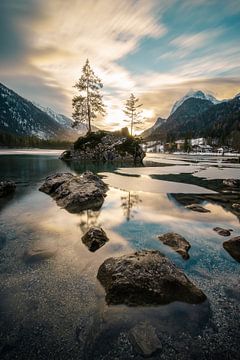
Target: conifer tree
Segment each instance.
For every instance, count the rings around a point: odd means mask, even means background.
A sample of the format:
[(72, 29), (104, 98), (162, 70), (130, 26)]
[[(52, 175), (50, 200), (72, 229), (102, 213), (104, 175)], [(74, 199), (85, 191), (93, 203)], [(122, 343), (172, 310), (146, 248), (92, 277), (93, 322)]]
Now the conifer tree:
[(137, 124), (141, 123), (141, 119), (140, 116), (142, 112), (137, 110), (142, 106), (142, 104), (138, 104), (139, 100), (139, 99), (134, 96), (134, 94), (131, 94), (128, 100), (126, 101), (124, 110), (123, 110), (125, 114), (126, 114), (130, 121), (130, 131), (131, 137), (133, 134), (133, 128), (135, 124)]
[(73, 111), (74, 126), (78, 126), (79, 122), (80, 123), (86, 122), (88, 127), (88, 133), (92, 132), (92, 120), (97, 117), (97, 114), (104, 115), (105, 113), (105, 105), (103, 104), (102, 97), (100, 90), (103, 86), (101, 81), (96, 75), (92, 69), (91, 69), (88, 58), (82, 70), (82, 74), (80, 78), (74, 87), (78, 90), (80, 94), (75, 96), (72, 101)]

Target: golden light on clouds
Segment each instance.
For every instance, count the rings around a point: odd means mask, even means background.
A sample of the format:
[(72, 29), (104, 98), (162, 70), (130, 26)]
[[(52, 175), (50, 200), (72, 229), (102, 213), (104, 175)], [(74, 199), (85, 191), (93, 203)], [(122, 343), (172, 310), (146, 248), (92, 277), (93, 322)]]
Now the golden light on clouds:
[[(177, 4), (175, 0), (90, 0), (86, 1), (78, 0), (68, 2), (61, 0), (26, 0), (22, 2), (14, 0), (0, 3), (0, 21), (2, 29), (0, 37), (1, 63), (0, 74), (2, 81), (25, 97), (71, 116), (71, 100), (74, 93), (73, 85), (81, 75), (82, 67), (88, 57), (91, 65), (104, 84), (104, 102), (108, 106), (106, 119), (98, 119), (96, 125), (101, 127), (112, 129), (125, 125), (122, 109), (124, 102), (131, 93), (135, 94), (143, 104), (145, 122), (143, 128), (147, 127), (155, 121), (157, 116), (167, 117), (174, 102), (191, 89), (199, 89), (211, 93), (220, 99), (233, 97), (240, 90), (240, 63), (239, 36), (234, 20), (231, 24), (231, 17), (239, 17), (240, 9), (237, 1), (233, 0), (227, 3), (221, 0), (195, 2), (184, 0)], [(221, 1), (221, 10), (213, 13), (213, 7), (218, 5)]]

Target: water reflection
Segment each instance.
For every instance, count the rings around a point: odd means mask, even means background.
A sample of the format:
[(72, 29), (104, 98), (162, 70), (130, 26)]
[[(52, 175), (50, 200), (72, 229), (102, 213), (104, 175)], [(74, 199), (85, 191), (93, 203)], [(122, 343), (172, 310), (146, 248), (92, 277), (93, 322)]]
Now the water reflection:
[(136, 208), (139, 203), (142, 202), (142, 201), (139, 195), (134, 193), (131, 193), (130, 191), (126, 194), (128, 195), (121, 196), (121, 202), (122, 200), (121, 206), (123, 209), (124, 216), (125, 216), (127, 221), (129, 221), (131, 219), (133, 219), (136, 212), (135, 208)]
[[(30, 353), (38, 353), (40, 348), (42, 357), (64, 359), (73, 358), (98, 359), (128, 356), (135, 357), (127, 338), (128, 329), (146, 318), (157, 330), (166, 343), (169, 336), (179, 337), (183, 333), (201, 334), (203, 328), (207, 326), (211, 314), (208, 301), (199, 307), (177, 302), (166, 306), (133, 309), (122, 306), (107, 306), (105, 302), (105, 292), (96, 279), (97, 270), (106, 258), (126, 254), (139, 249), (158, 249), (167, 256), (195, 282), (207, 295), (215, 318), (226, 326), (226, 319), (233, 328), (230, 318), (236, 317), (230, 307), (233, 300), (230, 295), (236, 287), (239, 277), (239, 265), (222, 247), (223, 239), (212, 230), (215, 226), (232, 228), (234, 236), (239, 234), (239, 222), (237, 217), (217, 202), (198, 194), (211, 213), (201, 214), (187, 210), (178, 195), (168, 194), (169, 189), (189, 191), (189, 184), (171, 183), (139, 177), (130, 177), (110, 172), (109, 166), (104, 168), (92, 165), (92, 171), (101, 171), (111, 185), (101, 209), (97, 212), (89, 210), (76, 214), (71, 214), (57, 206), (50, 197), (38, 191), (39, 185), (46, 176), (57, 171), (68, 171), (81, 172), (89, 168), (82, 164), (68, 166), (55, 157), (4, 157), (0, 158), (0, 177), (10, 177), (18, 182), (18, 189), (16, 194), (1, 211), (0, 224), (0, 283), (0, 323), (2, 330), (2, 342), (12, 349), (1, 353), (2, 357), (6, 359), (17, 357), (21, 353), (23, 357), (30, 358)], [(190, 258), (187, 263), (176, 253), (156, 239), (158, 235), (172, 230), (182, 235), (191, 243)], [(58, 250), (55, 257), (30, 266), (24, 263), (22, 256), (25, 250), (40, 242), (45, 244), (53, 242), (57, 244)], [(103, 227), (110, 240), (97, 253), (92, 253), (82, 244), (81, 237), (90, 227), (95, 225)], [(221, 304), (221, 290), (228, 285), (227, 297)], [(75, 329), (80, 329), (77, 336), (80, 341), (76, 342)], [(227, 300), (228, 310), (221, 307)], [(113, 165), (112, 171), (117, 171)]]

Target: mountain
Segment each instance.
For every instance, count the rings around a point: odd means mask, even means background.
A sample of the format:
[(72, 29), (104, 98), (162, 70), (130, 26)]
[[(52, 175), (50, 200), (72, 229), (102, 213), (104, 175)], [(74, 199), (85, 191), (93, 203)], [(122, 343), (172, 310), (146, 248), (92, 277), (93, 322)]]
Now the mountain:
[(192, 98), (204, 100), (207, 100), (214, 104), (220, 103), (220, 101), (210, 94), (206, 94), (202, 91), (198, 90), (194, 91), (195, 90), (190, 90), (187, 94), (180, 99), (174, 104), (172, 109), (170, 113), (170, 117), (187, 99)]
[(0, 131), (19, 136), (35, 136), (41, 139), (49, 139), (70, 140), (76, 140), (79, 132), (71, 128), (72, 120), (61, 114), (58, 114), (49, 108), (45, 108), (39, 105), (37, 105), (19, 95), (2, 84), (0, 82)]
[(170, 141), (178, 139), (203, 137), (217, 139), (220, 145), (230, 145), (238, 149), (240, 148), (240, 94), (238, 94), (232, 99), (214, 104), (210, 100), (191, 97), (187, 99), (169, 116), (167, 120), (154, 130), (148, 138), (150, 140), (156, 139), (164, 141)]
[(141, 133), (141, 137), (146, 138), (150, 136), (155, 132), (156, 132), (159, 127), (167, 120), (160, 117), (158, 117), (154, 125)]

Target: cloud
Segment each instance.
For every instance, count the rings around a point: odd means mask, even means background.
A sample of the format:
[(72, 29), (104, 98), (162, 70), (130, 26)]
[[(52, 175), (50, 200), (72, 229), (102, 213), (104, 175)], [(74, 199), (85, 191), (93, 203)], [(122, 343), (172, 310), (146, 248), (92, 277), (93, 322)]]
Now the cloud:
[[(229, 97), (239, 91), (240, 52), (237, 40), (230, 36), (226, 39), (226, 33), (232, 29), (224, 23), (224, 16), (233, 16), (235, 3), (237, 13), (240, 8), (235, 0), (228, 2), (220, 0), (206, 1), (148, 0), (91, 0), (85, 1), (75, 0), (70, 3), (63, 0), (10, 0), (1, 0), (0, 5), (0, 80), (27, 98), (51, 107), (68, 115), (71, 115), (71, 99), (75, 91), (73, 85), (80, 76), (84, 61), (88, 58), (97, 75), (104, 81), (104, 100), (109, 109), (106, 119), (99, 119), (96, 125), (111, 129), (125, 125), (122, 107), (129, 93), (133, 92), (140, 97), (146, 117), (145, 126), (155, 121), (156, 116), (167, 116), (173, 103), (190, 88), (198, 88), (209, 91), (220, 97)], [(155, 52), (161, 50), (162, 56), (151, 59), (152, 46)], [(175, 27), (171, 21), (182, 21), (185, 27)], [(143, 62), (141, 71), (137, 72), (134, 67)], [(131, 66), (121, 61), (126, 58)], [(130, 63), (133, 55), (136, 63)], [(145, 55), (143, 60), (138, 53)], [(225, 40), (218, 40), (223, 35)], [(197, 27), (196, 23), (202, 25)]]

